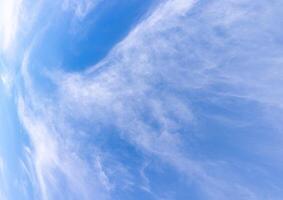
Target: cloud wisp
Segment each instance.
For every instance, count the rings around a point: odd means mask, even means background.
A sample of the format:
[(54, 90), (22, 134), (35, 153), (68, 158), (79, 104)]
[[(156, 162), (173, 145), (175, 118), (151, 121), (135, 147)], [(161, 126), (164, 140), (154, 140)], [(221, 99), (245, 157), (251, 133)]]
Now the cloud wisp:
[(2, 37), (1, 45), (1, 49), (3, 50), (7, 50), (11, 45), (15, 39), (16, 34), (18, 30), (18, 25), (20, 22), (22, 4), (22, 0), (10, 0), (12, 1), (1, 0), (0, 2), (2, 6), (1, 7), (0, 12), (1, 14), (0, 21), (1, 39)]
[(7, 189), (5, 178), (5, 165), (4, 161), (0, 156), (0, 198), (4, 200), (7, 199), (6, 189)]
[[(206, 2), (178, 0), (169, 0), (158, 5), (151, 15), (143, 21), (99, 63), (82, 72), (70, 73), (59, 71), (46, 74), (55, 87), (52, 97), (37, 93), (32, 77), (29, 73), (29, 56), (23, 66), (23, 78), (26, 84), (26, 93), (21, 96), (18, 102), (19, 116), (30, 137), (33, 146), (31, 156), (42, 199), (56, 199), (72, 197), (80, 199), (106, 199), (115, 198), (119, 190), (129, 191), (133, 188), (145, 188), (152, 198), (166, 198), (149, 186), (156, 180), (147, 177), (144, 171), (150, 160), (155, 160), (163, 165), (172, 167), (180, 177), (184, 177), (188, 188), (192, 182), (200, 191), (202, 198), (217, 199), (226, 199), (227, 195), (233, 193), (232, 199), (263, 199), (262, 195), (275, 200), (281, 194), (277, 183), (262, 182), (268, 188), (261, 191), (259, 186), (245, 178), (237, 168), (242, 162), (259, 173), (267, 169), (255, 163), (245, 162), (239, 158), (216, 158), (208, 156), (209, 153), (200, 153), (207, 147), (197, 146), (195, 142), (211, 136), (204, 134), (214, 134), (208, 131), (201, 131), (200, 125), (213, 120), (227, 124), (232, 123), (232, 128), (221, 131), (224, 132), (238, 126), (248, 127), (265, 120), (250, 113), (246, 114), (255, 121), (241, 123), (241, 116), (234, 117), (228, 116), (236, 106), (246, 109), (246, 105), (253, 104), (270, 118), (274, 118), (268, 111), (275, 109), (281, 113), (283, 92), (282, 88), (281, 57), (282, 49), (275, 40), (283, 31), (277, 28), (280, 22), (273, 19), (280, 14), (282, 4), (278, 1), (229, 1), (225, 0)], [(110, 148), (103, 148), (110, 141), (109, 137), (117, 137), (124, 144), (135, 150), (141, 161), (136, 165), (143, 181), (137, 182), (135, 171), (121, 160), (121, 155)], [(251, 151), (261, 158), (255, 146)], [(225, 111), (214, 114), (215, 107)], [(68, 190), (68, 194), (59, 193), (61, 189)], [(275, 157), (271, 162), (276, 164), (279, 158)], [(118, 187), (122, 183), (125, 187)], [(247, 132), (252, 131), (246, 127)]]

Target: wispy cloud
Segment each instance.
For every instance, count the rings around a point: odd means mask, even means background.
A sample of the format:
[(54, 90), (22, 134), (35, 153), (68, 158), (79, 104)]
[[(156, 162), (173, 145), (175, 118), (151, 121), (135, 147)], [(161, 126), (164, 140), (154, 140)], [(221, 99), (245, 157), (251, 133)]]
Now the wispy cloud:
[(5, 174), (5, 164), (3, 159), (2, 158), (1, 156), (0, 158), (0, 198), (4, 200), (7, 200), (7, 193), (6, 189), (7, 190)]
[(1, 0), (0, 3), (2, 5), (0, 9), (0, 26), (1, 46), (2, 50), (6, 50), (14, 41), (18, 30), (18, 26), (20, 22), (21, 14), (21, 10), (23, 1), (21, 0)]
[(9, 93), (12, 86), (12, 76), (11, 78), (10, 74), (6, 73), (2, 73), (1, 75), (0, 73), (0, 80), (4, 86), (7, 92)]
[(85, 18), (102, 0), (78, 0), (80, 1), (72, 0), (64, 0), (62, 6), (63, 10), (67, 10), (72, 11), (74, 12), (75, 16), (81, 20)]
[[(85, 199), (91, 199), (92, 194), (96, 194), (100, 198), (106, 198), (104, 197), (103, 187), (94, 181), (96, 179), (95, 170), (91, 171), (88, 165), (74, 153), (75, 149), (71, 148), (74, 144), (66, 139), (60, 137), (60, 132), (56, 132), (56, 125), (53, 125), (53, 116), (48, 114), (41, 118), (37, 115), (34, 114), (34, 111), (29, 109), (21, 98), (19, 101), (19, 111), (20, 117), (32, 141), (34, 152), (31, 156), (36, 174), (37, 180), (41, 194), (42, 199), (59, 198), (75, 196)], [(69, 194), (61, 194), (60, 189), (69, 190)], [(100, 166), (97, 170), (102, 170)], [(66, 180), (67, 185), (63, 184)], [(104, 177), (103, 172), (102, 173), (102, 178)], [(68, 132), (68, 129), (64, 130)]]
[[(108, 194), (115, 194), (116, 176), (120, 176), (133, 187), (127, 166), (119, 160), (117, 153), (102, 149), (94, 138), (112, 131), (122, 140), (139, 151), (145, 158), (138, 171), (144, 170), (144, 163), (148, 163), (147, 157), (151, 157), (172, 167), (188, 181), (196, 183), (207, 199), (226, 199), (228, 194), (234, 194), (233, 199), (260, 199), (264, 192), (244, 178), (230, 160), (213, 158), (202, 154), (198, 150), (193, 148), (195, 138), (207, 136), (195, 136), (193, 131), (199, 128), (200, 121), (209, 116), (212, 108), (202, 109), (201, 104), (204, 100), (207, 105), (222, 105), (226, 110), (234, 108), (224, 106), (226, 101), (240, 99), (242, 103), (253, 102), (265, 108), (271, 105), (281, 110), (282, 105), (281, 50), (276, 41), (276, 36), (283, 32), (278, 28), (279, 22), (273, 20), (275, 15), (282, 7), (281, 3), (262, 1), (214, 1), (206, 3), (195, 1), (172, 0), (161, 3), (152, 14), (142, 22), (98, 64), (90, 67), (87, 71), (74, 73), (58, 72), (52, 73), (49, 78), (56, 86), (54, 97), (39, 95), (33, 87), (33, 83), (28, 70), (28, 58), (26, 58), (25, 69), (23, 74), (27, 92), (18, 100), (19, 115), (31, 139), (34, 148), (32, 158), (43, 199), (53, 198), (61, 198), (59, 188), (69, 189), (74, 196), (90, 200), (93, 194), (100, 195), (100, 199), (109, 198)], [(99, 154), (110, 154), (118, 165), (107, 166)], [(86, 16), (87, 6), (82, 10), (75, 8), (77, 16)], [(142, 177), (146, 187), (150, 192), (150, 181), (143, 172)], [(90, 160), (84, 158), (86, 154), (92, 154)], [(89, 144), (88, 138), (94, 139), (93, 143)], [(81, 148), (88, 148), (88, 153), (84, 152)], [(111, 131), (104, 127), (112, 127)], [(272, 48), (273, 52), (265, 51)], [(273, 194), (268, 194), (271, 199)]]

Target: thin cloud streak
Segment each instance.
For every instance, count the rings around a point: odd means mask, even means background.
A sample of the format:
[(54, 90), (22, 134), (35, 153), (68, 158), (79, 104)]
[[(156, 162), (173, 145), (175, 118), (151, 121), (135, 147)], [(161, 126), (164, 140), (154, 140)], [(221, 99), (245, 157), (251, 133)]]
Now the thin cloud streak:
[(2, 40), (1, 41), (1, 49), (4, 51), (8, 49), (14, 41), (17, 33), (21, 15), (23, 1), (21, 0), (1, 0), (0, 3), (2, 5), (0, 9), (0, 35)]
[(4, 200), (8, 200), (7, 193), (7, 188), (5, 174), (5, 163), (1, 156), (0, 157), (0, 198)]

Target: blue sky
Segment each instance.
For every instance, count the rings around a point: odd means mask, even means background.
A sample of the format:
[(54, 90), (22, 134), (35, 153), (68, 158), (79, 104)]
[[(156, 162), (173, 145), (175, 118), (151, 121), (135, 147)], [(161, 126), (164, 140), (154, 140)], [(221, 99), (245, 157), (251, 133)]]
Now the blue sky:
[(282, 136), (283, 130), (282, 122), (283, 76), (282, 15), (283, 3), (279, 0), (202, 0), (113, 0), (109, 1), (97, 0), (0, 0), (0, 200), (56, 200), (65, 199), (92, 200), (97, 199), (136, 200), (188, 200), (281, 200), (283, 196)]

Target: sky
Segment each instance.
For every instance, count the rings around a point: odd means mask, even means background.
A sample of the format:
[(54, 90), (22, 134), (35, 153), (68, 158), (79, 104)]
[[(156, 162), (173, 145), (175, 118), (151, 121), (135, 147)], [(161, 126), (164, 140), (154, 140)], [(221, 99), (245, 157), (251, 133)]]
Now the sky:
[(109, 0), (0, 0), (0, 200), (219, 200), (283, 200), (283, 12), (283, 0)]

